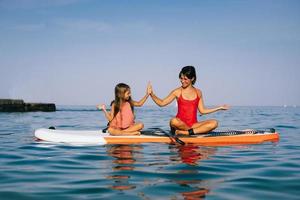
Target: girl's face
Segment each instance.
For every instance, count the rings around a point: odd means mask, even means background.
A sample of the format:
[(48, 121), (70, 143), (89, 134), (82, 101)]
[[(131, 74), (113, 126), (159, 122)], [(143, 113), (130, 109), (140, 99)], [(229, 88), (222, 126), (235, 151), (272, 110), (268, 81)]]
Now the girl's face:
[(193, 80), (194, 79), (190, 79), (184, 75), (181, 75), (180, 80), (181, 83), (183, 88), (185, 88), (191, 85)]
[(124, 95), (124, 99), (125, 101), (129, 100), (130, 96), (131, 96), (131, 92), (130, 89), (126, 91), (125, 91)]

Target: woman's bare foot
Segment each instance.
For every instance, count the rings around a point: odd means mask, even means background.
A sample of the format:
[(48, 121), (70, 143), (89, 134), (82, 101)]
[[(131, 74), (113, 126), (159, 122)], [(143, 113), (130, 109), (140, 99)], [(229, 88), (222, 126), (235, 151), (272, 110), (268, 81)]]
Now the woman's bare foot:
[(175, 133), (177, 135), (189, 135), (188, 131), (180, 130), (176, 130)]

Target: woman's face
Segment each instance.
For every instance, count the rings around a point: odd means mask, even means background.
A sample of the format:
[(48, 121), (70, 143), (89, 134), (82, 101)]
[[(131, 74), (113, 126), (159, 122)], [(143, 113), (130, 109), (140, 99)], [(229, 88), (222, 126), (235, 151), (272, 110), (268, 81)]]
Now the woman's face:
[(192, 84), (192, 80), (194, 79), (190, 79), (184, 75), (181, 75), (180, 77), (180, 81), (182, 85), (183, 88), (185, 88), (191, 85)]

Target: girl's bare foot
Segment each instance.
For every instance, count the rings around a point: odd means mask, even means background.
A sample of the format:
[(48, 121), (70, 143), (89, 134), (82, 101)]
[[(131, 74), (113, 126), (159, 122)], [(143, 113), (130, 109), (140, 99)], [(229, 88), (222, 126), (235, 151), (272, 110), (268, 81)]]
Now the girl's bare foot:
[(133, 132), (130, 134), (135, 135), (141, 135), (141, 132), (139, 131), (135, 131), (137, 132)]
[(128, 136), (137, 135), (141, 135), (141, 132), (137, 131), (131, 132), (124, 132), (120, 131), (119, 133), (110, 133), (110, 135), (115, 136)]
[(139, 131), (136, 131), (132, 132), (124, 132), (120, 135), (124, 136), (122, 135), (126, 136), (137, 135), (141, 135), (141, 132)]

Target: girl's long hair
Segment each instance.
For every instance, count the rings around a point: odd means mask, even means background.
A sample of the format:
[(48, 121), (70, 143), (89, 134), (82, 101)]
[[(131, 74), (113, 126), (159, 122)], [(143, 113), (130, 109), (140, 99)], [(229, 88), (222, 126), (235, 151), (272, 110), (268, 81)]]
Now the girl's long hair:
[[(120, 110), (121, 108), (121, 104), (124, 103), (123, 101), (125, 93), (126, 92), (129, 90), (130, 90), (130, 88), (127, 84), (123, 83), (120, 83), (116, 85), (115, 90), (115, 98), (113, 102), (111, 103), (114, 103), (114, 118)], [(134, 112), (134, 108), (133, 103), (131, 97), (129, 97), (128, 101), (130, 104), (132, 111), (133, 112)]]

